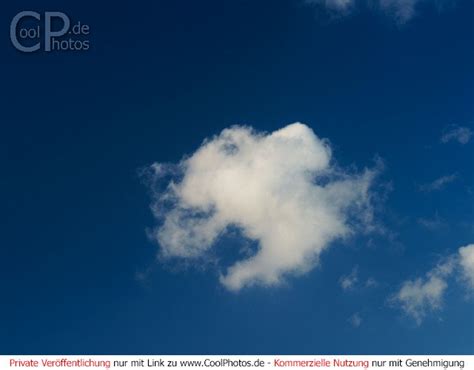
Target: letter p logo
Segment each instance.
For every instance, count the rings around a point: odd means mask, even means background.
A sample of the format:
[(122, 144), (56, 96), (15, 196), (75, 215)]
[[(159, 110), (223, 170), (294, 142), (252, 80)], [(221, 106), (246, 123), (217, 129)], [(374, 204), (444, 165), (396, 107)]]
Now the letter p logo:
[[(45, 51), (51, 51), (51, 42), (52, 38), (61, 36), (65, 34), (69, 29), (70, 25), (70, 21), (69, 17), (65, 14), (61, 12), (45, 12)], [(63, 27), (58, 31), (52, 31), (52, 20), (54, 17), (59, 18), (63, 21)]]

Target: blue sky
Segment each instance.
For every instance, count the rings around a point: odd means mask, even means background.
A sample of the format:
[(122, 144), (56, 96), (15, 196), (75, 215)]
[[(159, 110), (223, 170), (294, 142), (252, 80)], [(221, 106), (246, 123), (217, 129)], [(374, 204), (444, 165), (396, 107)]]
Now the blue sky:
[[(280, 1), (210, 1), (192, 2), (138, 1), (104, 6), (88, 0), (75, 4), (51, 1), (1, 4), (0, 20), (4, 34), (0, 41), (0, 54), (2, 62), (0, 159), (3, 172), (0, 183), (2, 209), (0, 227), (0, 347), (2, 353), (38, 353), (291, 354), (474, 353), (473, 291), (468, 278), (469, 269), (458, 248), (474, 243), (473, 202), (473, 120), (474, 55), (473, 2), (464, 0), (435, 9), (423, 1), (415, 2), (416, 13), (400, 18), (392, 2), (381, 10), (329, 2), (327, 7), (296, 0)], [(299, 132), (311, 150), (322, 146), (310, 133), (330, 141), (332, 163), (355, 183), (366, 167), (378, 172), (367, 194), (353, 197), (369, 204), (377, 227), (370, 233), (353, 219), (354, 215), (338, 209), (354, 231), (352, 237), (342, 238), (335, 233), (307, 269), (285, 275), (276, 283), (258, 283), (232, 290), (218, 278), (240, 259), (243, 245), (255, 254), (260, 240), (249, 241), (237, 227), (209, 244), (212, 256), (162, 258), (163, 247), (153, 238), (166, 216), (184, 200), (178, 197), (157, 219), (150, 210), (154, 192), (139, 173), (154, 163), (173, 163), (182, 177), (187, 174), (181, 158), (195, 154), (205, 140), (236, 124), (249, 126), (266, 137), (294, 122), (304, 122), (309, 131)], [(13, 48), (8, 37), (9, 21), (21, 10), (59, 10), (91, 26), (89, 51), (22, 54)], [(214, 191), (202, 204), (212, 206), (219, 199)], [(291, 157), (287, 160), (300, 169), (301, 157)], [(170, 178), (160, 179), (160, 190)], [(209, 181), (196, 184), (209, 189)], [(286, 153), (286, 143), (276, 153)]]

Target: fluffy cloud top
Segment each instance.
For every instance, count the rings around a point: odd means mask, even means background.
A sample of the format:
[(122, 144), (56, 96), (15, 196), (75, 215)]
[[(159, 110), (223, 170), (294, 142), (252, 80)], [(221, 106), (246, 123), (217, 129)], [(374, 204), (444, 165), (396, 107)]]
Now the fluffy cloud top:
[(203, 258), (229, 227), (237, 227), (245, 238), (258, 242), (258, 251), (246, 259), (237, 261), (226, 270), (221, 272), (220, 281), (228, 290), (237, 291), (252, 284), (271, 285), (279, 284), (286, 275), (303, 273), (314, 267), (320, 254), (335, 239), (350, 236), (361, 225), (371, 222), (370, 190), (376, 171), (367, 169), (361, 173), (344, 173), (333, 164), (331, 149), (327, 141), (320, 139), (306, 124), (294, 123), (269, 134), (258, 133), (247, 127), (235, 126), (224, 130), (217, 136), (204, 142), (194, 154), (174, 166), (156, 164), (152, 166), (153, 176), (160, 177), (172, 174), (172, 178), (164, 192), (157, 191), (156, 201), (153, 205), (154, 212), (161, 222), (161, 226), (154, 230), (153, 236), (159, 244), (161, 256), (188, 259)]

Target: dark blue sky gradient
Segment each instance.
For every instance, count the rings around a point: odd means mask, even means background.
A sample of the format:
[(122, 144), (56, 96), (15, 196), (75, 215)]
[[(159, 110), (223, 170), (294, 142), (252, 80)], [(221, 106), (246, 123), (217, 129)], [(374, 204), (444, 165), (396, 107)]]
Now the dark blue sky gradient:
[[(439, 258), (474, 240), (472, 145), (440, 144), (440, 134), (449, 123), (473, 127), (474, 66), (474, 2), (462, 0), (440, 13), (427, 8), (406, 25), (396, 26), (390, 18), (363, 9), (352, 16), (329, 23), (318, 19), (314, 10), (298, 1), (142, 1), (102, 3), (88, 0), (66, 5), (63, 1), (28, 1), (2, 2), (0, 14), (1, 101), (0, 120), (0, 203), (0, 353), (182, 354), (357, 353), (474, 353), (474, 304), (461, 285), (451, 284), (442, 312), (430, 316), (419, 327), (386, 301), (404, 280), (425, 274)], [(149, 210), (150, 197), (136, 172), (152, 162), (175, 162), (198, 147), (202, 140), (235, 123), (248, 124), (259, 130), (272, 131), (294, 121), (306, 122), (319, 136), (329, 138), (340, 165), (372, 166), (376, 154), (387, 163), (381, 180), (394, 185), (378, 216), (395, 237), (356, 238), (348, 243), (337, 243), (323, 255), (321, 266), (277, 289), (252, 288), (233, 295), (219, 286), (216, 269), (186, 269), (172, 264), (165, 266), (153, 262), (158, 248), (147, 239), (145, 229), (156, 225)], [(59, 10), (91, 26), (91, 51), (23, 54), (13, 49), (8, 36), (9, 22), (18, 11), (27, 10)], [(343, 293), (337, 280), (358, 264), (361, 279), (373, 277), (381, 284), (376, 288)], [(416, 186), (455, 172), (460, 177), (441, 192), (419, 193)], [(447, 224), (432, 232), (415, 223), (418, 217), (431, 218), (437, 213)], [(357, 311), (364, 320), (359, 328), (353, 328), (347, 319)], [(145, 282), (135, 280), (136, 273), (150, 269)]]

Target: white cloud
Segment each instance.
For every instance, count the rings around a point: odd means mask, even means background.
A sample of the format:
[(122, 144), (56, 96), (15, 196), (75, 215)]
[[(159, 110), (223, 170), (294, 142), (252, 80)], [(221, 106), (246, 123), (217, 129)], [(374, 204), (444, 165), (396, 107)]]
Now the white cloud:
[(415, 11), (416, 7), (422, 0), (380, 0), (380, 6), (382, 10), (391, 15), (395, 18), (398, 22), (403, 23), (411, 19), (415, 15)]
[(434, 4), (438, 10), (442, 8), (444, 4), (452, 2), (452, 0), (441, 0), (436, 2), (432, 2), (425, 0), (344, 0), (305, 0), (305, 3), (324, 9), (334, 14), (345, 15), (351, 11), (359, 7), (363, 7), (379, 11), (393, 18), (397, 23), (402, 24), (412, 19), (416, 14), (421, 3)]
[(425, 184), (419, 185), (419, 190), (421, 191), (428, 192), (435, 191), (443, 189), (446, 185), (456, 180), (458, 175), (454, 174), (450, 174), (452, 175), (443, 176), (434, 180), (434, 181)]
[(355, 313), (349, 318), (348, 322), (355, 328), (359, 328), (362, 323), (362, 318), (359, 313)]
[(434, 216), (431, 218), (425, 218), (421, 217), (417, 219), (418, 224), (431, 231), (432, 231), (436, 230), (445, 226), (445, 222), (440, 218), (438, 212), (436, 212)]
[(397, 295), (397, 297), (404, 311), (415, 319), (420, 324), (422, 320), (425, 317), (427, 310), (435, 310), (440, 308), (444, 292), (447, 287), (447, 284), (445, 280), (436, 276), (431, 276), (427, 279), (423, 279), (419, 278), (413, 281), (406, 281)]
[(459, 251), (459, 261), (462, 271), (464, 277), (470, 287), (474, 289), (474, 244), (470, 244), (460, 248)]
[(373, 278), (371, 277), (366, 280), (365, 285), (366, 288), (373, 288), (378, 287), (379, 283)]
[(196, 152), (176, 165), (154, 164), (151, 169), (155, 179), (169, 175), (172, 179), (164, 191), (158, 191), (155, 183), (156, 200), (152, 207), (156, 216), (163, 223), (151, 235), (159, 243), (161, 258), (178, 257), (184, 259), (205, 258), (215, 243), (230, 226), (237, 227), (245, 238), (258, 242), (258, 250), (254, 255), (236, 262), (226, 270), (221, 272), (220, 281), (228, 290), (237, 291), (246, 286), (257, 284), (269, 286), (279, 284), (286, 275), (304, 273), (316, 266), (320, 255), (335, 239), (349, 237), (362, 226), (372, 223), (371, 189), (377, 170), (365, 170), (360, 173), (349, 173), (341, 171), (333, 162), (331, 149), (327, 141), (319, 138), (307, 125), (295, 123), (269, 134), (258, 133), (249, 127), (235, 126), (224, 130), (217, 136), (205, 141)]
[(350, 290), (354, 288), (358, 281), (359, 280), (358, 275), (358, 268), (357, 266), (352, 269), (352, 270), (350, 274), (345, 276), (342, 276), (340, 280), (340, 284), (343, 290)]
[(403, 311), (414, 319), (420, 325), (428, 312), (437, 311), (442, 307), (443, 300), (443, 296), (448, 285), (446, 279), (452, 272), (455, 266), (454, 259), (449, 258), (426, 274), (425, 278), (419, 278), (412, 280), (408, 280), (403, 283), (401, 289), (391, 298), (392, 302), (400, 304)]
[(453, 125), (451, 125), (443, 134), (441, 137), (441, 142), (443, 143), (447, 143), (451, 141), (456, 141), (461, 144), (467, 144), (470, 140), (473, 134), (473, 132), (470, 128)]
[(328, 9), (330, 10), (337, 11), (346, 11), (353, 7), (355, 2), (354, 0), (305, 0), (306, 3), (312, 5), (318, 5), (323, 6)]
[(458, 281), (463, 281), (467, 283), (467, 288), (474, 290), (474, 244), (470, 244), (459, 248), (457, 252), (452, 254), (445, 259), (434, 268), (426, 274), (425, 278), (419, 278), (412, 280), (408, 280), (403, 283), (400, 290), (390, 298), (390, 302), (399, 304), (405, 313), (415, 319), (419, 325), (428, 313), (438, 310), (442, 307), (443, 301), (443, 296), (448, 286), (448, 278), (452, 275), (456, 275)]

